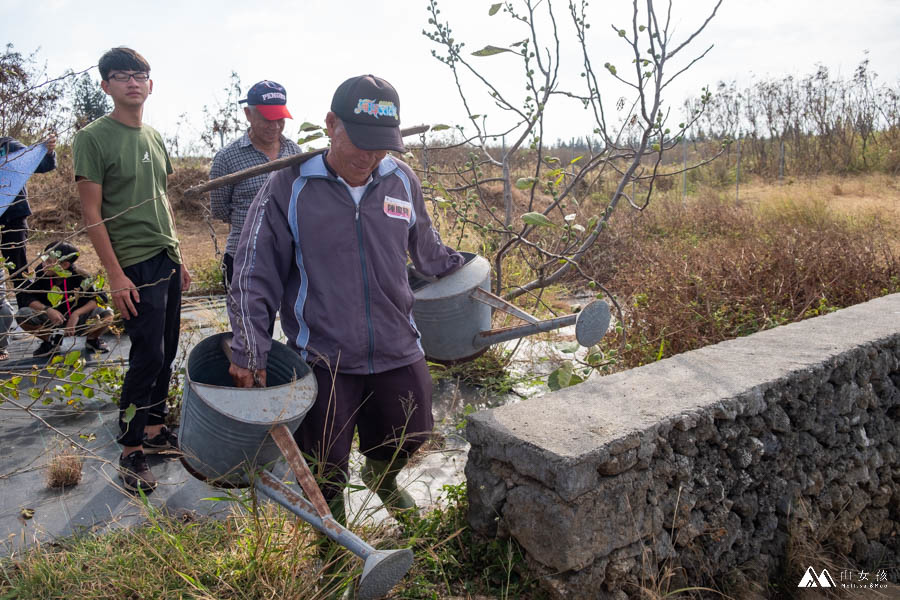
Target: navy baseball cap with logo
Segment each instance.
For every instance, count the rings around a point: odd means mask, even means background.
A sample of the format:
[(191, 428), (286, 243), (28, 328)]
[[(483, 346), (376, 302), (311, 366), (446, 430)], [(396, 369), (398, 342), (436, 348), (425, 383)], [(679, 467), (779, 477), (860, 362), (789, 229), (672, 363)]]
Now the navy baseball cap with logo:
[(369, 74), (351, 78), (343, 82), (336, 90), (332, 100), (331, 109), (342, 121), (350, 139), (354, 145), (363, 150), (391, 150), (399, 152), (405, 151), (399, 126), (400, 122), (400, 106), (399, 97), (394, 87), (386, 81), (373, 75)]
[(245, 103), (251, 106), (255, 106), (261, 115), (268, 120), (275, 120), (287, 118), (292, 118), (286, 106), (286, 92), (283, 86), (275, 82), (267, 80), (263, 80), (253, 85), (247, 93), (247, 98), (238, 101), (241, 103)]

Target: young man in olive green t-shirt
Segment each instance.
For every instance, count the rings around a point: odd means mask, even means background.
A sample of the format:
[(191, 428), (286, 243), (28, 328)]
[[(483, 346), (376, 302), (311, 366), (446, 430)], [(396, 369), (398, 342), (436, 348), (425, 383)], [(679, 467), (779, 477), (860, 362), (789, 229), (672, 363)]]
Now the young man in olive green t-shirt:
[[(122, 317), (131, 342), (129, 365), (121, 390), (119, 443), (124, 447), (118, 466), (125, 488), (152, 492), (157, 482), (146, 462), (145, 454), (177, 449), (177, 438), (164, 425), (167, 412), (166, 401), (179, 336), (181, 293), (189, 288), (191, 276), (184, 267), (166, 189), (166, 176), (173, 171), (159, 132), (142, 123), (143, 104), (152, 90), (148, 62), (134, 50), (122, 47), (108, 50), (99, 61), (102, 88), (114, 101), (114, 111), (77, 132), (73, 144), (74, 171), (88, 234), (107, 273), (112, 299)], [(130, 420), (126, 417), (132, 405), (134, 413)]]

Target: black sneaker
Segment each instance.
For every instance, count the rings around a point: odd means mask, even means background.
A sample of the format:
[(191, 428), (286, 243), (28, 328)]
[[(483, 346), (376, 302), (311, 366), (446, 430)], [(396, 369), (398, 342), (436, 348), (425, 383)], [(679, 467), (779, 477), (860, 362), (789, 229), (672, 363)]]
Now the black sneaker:
[(119, 475), (125, 488), (132, 492), (142, 491), (146, 494), (151, 492), (157, 487), (157, 480), (147, 464), (146, 457), (142, 451), (138, 450), (133, 452), (126, 457), (120, 457), (119, 462)]
[(151, 438), (144, 434), (143, 443), (144, 453), (149, 455), (162, 453), (175, 454), (179, 453), (177, 436), (164, 425), (159, 434)]
[(52, 335), (47, 341), (42, 341), (42, 342), (35, 351), (33, 355), (35, 357), (42, 357), (52, 355), (58, 350), (62, 343), (63, 338), (62, 334), (57, 333)]
[(85, 342), (85, 348), (87, 352), (92, 353), (108, 353), (110, 350), (109, 345), (100, 338), (92, 339), (88, 338)]

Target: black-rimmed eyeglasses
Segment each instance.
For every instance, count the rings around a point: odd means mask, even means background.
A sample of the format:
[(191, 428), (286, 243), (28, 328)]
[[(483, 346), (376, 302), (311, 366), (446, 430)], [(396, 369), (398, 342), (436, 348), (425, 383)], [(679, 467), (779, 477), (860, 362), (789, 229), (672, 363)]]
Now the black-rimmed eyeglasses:
[(138, 82), (145, 82), (149, 80), (149, 73), (145, 72), (125, 73), (119, 72), (109, 74), (109, 79), (119, 82), (128, 82), (132, 78)]

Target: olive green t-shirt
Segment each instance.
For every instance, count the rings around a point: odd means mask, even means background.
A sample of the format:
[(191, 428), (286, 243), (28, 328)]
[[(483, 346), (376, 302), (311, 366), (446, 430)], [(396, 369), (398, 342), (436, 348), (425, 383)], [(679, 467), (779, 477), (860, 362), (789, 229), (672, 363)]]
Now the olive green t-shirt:
[(74, 173), (76, 178), (82, 177), (102, 186), (101, 214), (113, 249), (122, 268), (150, 259), (164, 249), (173, 261), (181, 263), (179, 247), (171, 217), (167, 195), (166, 178), (173, 170), (160, 135), (155, 129), (146, 125), (136, 128), (125, 125), (107, 115), (78, 131), (73, 142)]

